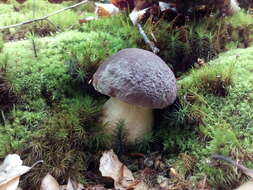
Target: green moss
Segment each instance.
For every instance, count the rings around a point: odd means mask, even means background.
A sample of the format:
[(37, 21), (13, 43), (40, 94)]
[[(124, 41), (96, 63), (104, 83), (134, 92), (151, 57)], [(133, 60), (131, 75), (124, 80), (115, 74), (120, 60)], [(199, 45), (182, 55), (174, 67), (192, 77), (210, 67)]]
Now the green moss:
[[(29, 151), (29, 154), (22, 154), (26, 164), (31, 164), (38, 159), (42, 159), (46, 162), (37, 169), (26, 176), (28, 186), (38, 184), (42, 176), (49, 172), (62, 182), (71, 176), (81, 181), (88, 166), (97, 166), (100, 151), (109, 147), (112, 137), (105, 135), (102, 127), (98, 123), (101, 105), (105, 102), (96, 94), (91, 93), (88, 82), (98, 65), (109, 56), (124, 48), (133, 47), (145, 47), (137, 30), (125, 15), (120, 14), (109, 18), (103, 18), (78, 26), (76, 30), (60, 33), (55, 33), (52, 37), (41, 38), (25, 35), (29, 40), (6, 44), (1, 53), (1, 67), (7, 65), (6, 78), (20, 99), (17, 105), (12, 105), (9, 112), (3, 112), (6, 122), (1, 116), (0, 135), (0, 157), (4, 157), (7, 153)], [(206, 159), (212, 154), (222, 154), (240, 160), (250, 167), (250, 158), (253, 135), (252, 130), (252, 114), (253, 98), (252, 94), (253, 48), (247, 49), (236, 49), (223, 54), (217, 59), (198, 69), (194, 68), (181, 76), (178, 80), (179, 88), (179, 101), (171, 108), (164, 110), (162, 118), (157, 124), (153, 133), (148, 134), (138, 141), (134, 150), (143, 152), (160, 150), (174, 162), (175, 168), (182, 168), (187, 163), (182, 159), (175, 163), (181, 153), (188, 154), (196, 159), (195, 169), (182, 169), (180, 173), (188, 180), (190, 171), (195, 181), (207, 174), (210, 184), (215, 188), (222, 187), (238, 183), (238, 177), (229, 166), (218, 169), (209, 165)], [(237, 16), (218, 21), (212, 17), (206, 22), (190, 23), (184, 27), (175, 28), (172, 23), (160, 22), (156, 25), (145, 24), (145, 30), (152, 40), (151, 31), (157, 39), (156, 45), (161, 49), (160, 56), (175, 67), (181, 67), (186, 70), (182, 63), (189, 63), (187, 70), (198, 58), (213, 59), (217, 50), (225, 50), (221, 46), (224, 38), (228, 48), (235, 47), (242, 44), (245, 39), (249, 41), (247, 33), (248, 29), (241, 31), (244, 26), (250, 27), (249, 16), (241, 12)], [(9, 5), (2, 5), (0, 9), (6, 12), (0, 25), (12, 24), (29, 18), (32, 14), (32, 1), (28, 0), (24, 5), (15, 5), (20, 10), (19, 14)], [(54, 23), (64, 30), (77, 23), (79, 10), (93, 9), (91, 5), (75, 10), (69, 11), (51, 18)], [(44, 15), (72, 3), (68, 2), (61, 5), (53, 5), (49, 8), (47, 1), (37, 1), (36, 6), (36, 16)], [(119, 152), (123, 152), (124, 144), (123, 124), (119, 122), (119, 131), (115, 148)], [(38, 57), (35, 57), (31, 40), (33, 38), (37, 49)], [(232, 40), (226, 42), (227, 38), (223, 36), (228, 33)], [(9, 34), (16, 34), (17, 30), (11, 29)], [(240, 27), (235, 23), (239, 21), (244, 24)], [(222, 25), (226, 22), (231, 26)]]
[(100, 112), (101, 104), (88, 96), (78, 96), (71, 99), (64, 99), (44, 121), (40, 123), (39, 130), (34, 131), (27, 142), (29, 142), (30, 153), (24, 157), (26, 163), (30, 164), (37, 160), (43, 159), (45, 164), (41, 165), (38, 170), (35, 170), (28, 174), (29, 186), (35, 186), (39, 184), (42, 177), (49, 171), (55, 177), (62, 182), (70, 176), (76, 180), (81, 181), (83, 175), (83, 171), (87, 169), (88, 163), (93, 162), (96, 157), (96, 152), (106, 147), (110, 143), (110, 138), (104, 134), (101, 127), (95, 123)]
[(24, 125), (22, 125), (20, 120), (18, 119), (20, 118), (14, 118), (13, 121), (9, 122), (5, 122), (5, 123), (0, 125), (0, 157), (4, 157), (6, 154), (15, 152), (24, 148), (25, 142), (31, 133)]
[(226, 17), (225, 21), (227, 22), (225, 23), (232, 25), (234, 27), (241, 27), (242, 25), (244, 26), (248, 26), (253, 24), (252, 16), (249, 14), (248, 14), (244, 12), (246, 11), (242, 10), (230, 17)]
[[(63, 97), (65, 91), (71, 87), (71, 77), (68, 73), (69, 69), (69, 65), (64, 63), (74, 59), (80, 63), (79, 71), (81, 68), (84, 75), (87, 71), (87, 67), (90, 65), (99, 63), (109, 56), (124, 48), (135, 45), (125, 41), (123, 34), (121, 37), (122, 32), (116, 37), (107, 32), (99, 31), (100, 32), (93, 31), (88, 33), (84, 32), (71, 31), (69, 32), (62, 33), (54, 37), (50, 37), (42, 39), (35, 39), (35, 43), (37, 50), (38, 57), (35, 58), (31, 42), (29, 41), (22, 41), (15, 43), (9, 43), (4, 53), (11, 55), (9, 62), (10, 62), (10, 73), (9, 73), (11, 82), (15, 90), (20, 94), (30, 99), (40, 96), (44, 91), (50, 96), (51, 102)], [(127, 30), (125, 30), (125, 35), (129, 35)], [(71, 72), (78, 72), (78, 74), (82, 74), (78, 71), (75, 70)], [(84, 76), (78, 76), (81, 77), (86, 77)], [(21, 51), (16, 51), (18, 49)]]
[[(2, 26), (14, 24), (33, 18), (33, 9), (35, 9), (35, 17), (39, 17), (44, 16), (59, 9), (63, 8), (69, 5), (70, 4), (65, 2), (61, 4), (52, 4), (47, 1), (41, 0), (35, 2), (35, 5), (32, 0), (29, 0), (20, 5), (19, 3), (15, 1), (11, 1), (11, 3), (9, 4), (1, 4), (1, 8), (0, 12), (5, 14), (1, 14), (0, 26)], [(66, 19), (62, 14), (55, 16), (48, 18), (53, 20), (55, 24), (61, 26), (65, 28), (64, 26), (69, 26), (73, 24), (74, 20), (70, 18), (77, 18), (78, 16), (77, 12), (71, 11), (73, 10), (69, 10), (63, 13), (64, 14), (66, 14), (71, 17)], [(64, 20), (67, 22), (63, 23), (63, 21)], [(77, 22), (77, 20), (74, 21)]]
[[(228, 89), (232, 84), (232, 77), (235, 63), (232, 63), (228, 64), (212, 64), (203, 68), (199, 70), (192, 70), (190, 74), (191, 77), (187, 78), (182, 81), (184, 81), (181, 86), (182, 90), (181, 92), (184, 93), (183, 90), (185, 89), (189, 92), (194, 92), (198, 93), (201, 91), (205, 93), (212, 93), (215, 95), (219, 95), (224, 96), (228, 93)], [(181, 82), (179, 82), (180, 86)]]
[[(121, 39), (125, 41), (126, 47), (137, 47), (136, 43), (140, 37), (139, 33), (137, 28), (132, 26), (131, 22), (127, 16), (123, 14), (118, 14), (120, 15), (116, 15), (109, 18), (101, 18), (97, 20), (90, 22), (89, 22), (83, 26), (80, 30), (83, 31), (87, 32), (94, 31), (99, 32), (97, 31), (104, 32), (111, 35), (116, 38), (120, 37)], [(110, 50), (115, 51), (117, 47), (117, 44), (115, 47)]]
[[(252, 62), (253, 58), (253, 48), (241, 49), (232, 50), (224, 54), (220, 55), (218, 59), (211, 61), (208, 65), (198, 69), (194, 69), (179, 81), (180, 88), (179, 92), (181, 101), (185, 103), (188, 106), (189, 112), (193, 112), (197, 108), (202, 115), (202, 122), (198, 125), (194, 127), (198, 137), (187, 139), (182, 143), (187, 145), (190, 141), (194, 145), (198, 143), (203, 143), (202, 146), (196, 149), (191, 147), (192, 154), (196, 154), (200, 164), (198, 164), (198, 171), (202, 170), (209, 176), (211, 185), (216, 188), (226, 188), (229, 186), (237, 185), (240, 180), (236, 174), (229, 169), (221, 170), (209, 165), (204, 161), (212, 154), (220, 154), (238, 159), (242, 162), (245, 162), (249, 159), (247, 155), (252, 153), (251, 145), (252, 143), (252, 133), (248, 132), (251, 130), (252, 112), (251, 108), (253, 105), (252, 93), (253, 86), (251, 81), (253, 80), (252, 76), (253, 66)], [(227, 93), (225, 97), (210, 92), (211, 81), (216, 81), (217, 76), (224, 81), (230, 81), (228, 86), (225, 85), (227, 89)], [(215, 175), (215, 171), (219, 173), (219, 175)]]
[[(126, 19), (122, 14), (118, 16), (106, 19), (102, 22), (98, 20), (86, 25), (78, 31), (70, 31), (57, 34), (52, 37), (39, 38), (35, 36), (30, 36), (34, 40), (37, 51), (37, 58), (35, 56), (31, 40), (27, 40), (6, 44), (2, 55), (8, 58), (7, 64), (8, 68), (7, 72), (8, 80), (19, 97), (20, 101), (10, 112), (5, 112), (7, 123), (1, 126), (1, 147), (0, 158), (10, 152), (25, 151), (28, 149), (29, 153), (23, 157), (24, 161), (29, 165), (38, 159), (43, 159), (46, 163), (41, 166), (39, 172), (35, 172), (28, 175), (29, 179), (29, 184), (34, 186), (40, 182), (42, 176), (48, 172), (52, 173), (61, 183), (71, 175), (79, 181), (83, 180), (83, 172), (90, 164), (99, 163), (98, 158), (98, 152), (111, 144), (111, 137), (105, 134), (102, 127), (98, 123), (97, 119), (100, 113), (100, 108), (105, 100), (98, 97), (96, 101), (89, 96), (90, 92), (81, 85), (88, 86), (87, 81), (98, 65), (109, 56), (124, 48), (137, 46), (136, 42), (138, 37), (136, 30), (132, 30)], [(118, 28), (111, 31), (110, 25), (113, 21)], [(57, 157), (54, 152), (61, 152)], [(104, 28), (97, 29), (98, 25)], [(133, 40), (125, 40), (129, 37)], [(11, 141), (16, 144), (10, 144)]]
[(0, 36), (0, 54), (2, 52), (4, 45), (4, 43), (2, 39), (2, 36)]

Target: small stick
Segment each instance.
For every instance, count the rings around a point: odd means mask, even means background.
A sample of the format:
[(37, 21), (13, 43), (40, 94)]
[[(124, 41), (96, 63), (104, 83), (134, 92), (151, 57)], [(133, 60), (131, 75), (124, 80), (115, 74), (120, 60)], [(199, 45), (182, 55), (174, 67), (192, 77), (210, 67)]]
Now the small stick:
[(85, 1), (82, 1), (76, 4), (72, 5), (68, 7), (63, 8), (52, 13), (42, 17), (38, 18), (25, 21), (24, 21), (20, 23), (6, 26), (0, 27), (0, 30), (8, 29), (9, 28), (18, 27), (23, 25), (32, 23), (38, 21), (44, 20), (51, 16), (53, 16), (57, 14), (66, 10), (71, 9), (86, 3), (89, 1), (87, 0), (83, 0)]
[(31, 167), (31, 169), (37, 165), (37, 164), (45, 162), (42, 160), (38, 160), (40, 161), (36, 161)]
[(37, 50), (35, 42), (35, 41), (32, 37), (31, 41), (32, 39), (32, 45), (35, 59), (36, 58), (38, 57)]
[(152, 41), (150, 41), (142, 27), (141, 24), (137, 23), (137, 26), (141, 35), (144, 40), (146, 44), (148, 44), (151, 49), (152, 49), (153, 53), (157, 54), (160, 50), (158, 49)]
[(220, 155), (212, 155), (211, 158), (219, 160), (225, 161), (235, 166), (241, 170), (242, 170), (243, 174), (244, 173), (253, 179), (253, 170), (250, 169), (236, 162), (230, 158)]
[(1, 113), (4, 125), (6, 124), (6, 120), (3, 110), (1, 110)]
[(207, 177), (208, 176), (205, 176), (202, 184), (201, 190), (204, 190), (206, 185)]

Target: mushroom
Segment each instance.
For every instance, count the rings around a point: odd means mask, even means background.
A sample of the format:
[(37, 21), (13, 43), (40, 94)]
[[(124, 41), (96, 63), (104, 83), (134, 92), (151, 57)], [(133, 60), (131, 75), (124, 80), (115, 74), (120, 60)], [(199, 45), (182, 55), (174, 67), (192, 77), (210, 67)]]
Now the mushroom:
[(105, 62), (101, 64), (96, 72), (93, 76), (93, 85), (95, 89), (101, 93), (112, 97), (103, 105), (103, 111), (102, 122), (107, 128), (109, 133), (114, 134), (116, 126), (116, 122), (123, 119), (125, 123), (124, 129), (126, 130), (128, 143), (134, 143), (136, 139), (151, 131), (154, 119), (153, 116), (153, 109), (161, 109), (170, 105), (175, 101), (177, 88), (176, 87), (176, 80), (173, 73), (163, 60), (151, 52), (142, 49), (134, 48), (128, 48), (122, 50), (108, 58)]

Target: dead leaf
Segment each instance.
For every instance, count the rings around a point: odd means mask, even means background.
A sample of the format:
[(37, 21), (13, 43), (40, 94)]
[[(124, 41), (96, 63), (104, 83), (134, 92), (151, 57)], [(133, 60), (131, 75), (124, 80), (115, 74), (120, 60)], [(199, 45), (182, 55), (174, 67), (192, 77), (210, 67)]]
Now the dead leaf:
[(60, 190), (66, 190), (67, 186), (68, 185), (61, 185), (59, 189)]
[(117, 156), (113, 151), (114, 150), (110, 150), (103, 153), (103, 155), (100, 160), (100, 165), (99, 169), (103, 177), (112, 177), (110, 178), (114, 179), (114, 184), (115, 188), (120, 190), (124, 190), (131, 186), (131, 185), (135, 183), (135, 181), (132, 173), (125, 165), (120, 162)]
[(249, 181), (247, 182), (235, 189), (236, 190), (252, 190), (253, 188), (253, 181)]
[(84, 189), (87, 190), (112, 190), (110, 189), (106, 189), (104, 186), (100, 185), (96, 185), (94, 186), (89, 186)]
[(0, 186), (0, 190), (16, 190), (19, 183), (19, 177), (17, 177), (15, 178), (11, 180), (10, 180), (4, 184), (1, 184)]
[(87, 23), (94, 20), (97, 20), (97, 17), (93, 16), (91, 16), (81, 19), (79, 19), (79, 24)]
[(135, 0), (110, 0), (111, 3), (119, 8), (123, 10), (128, 10), (128, 9), (132, 10), (134, 8), (135, 4)]
[(106, 17), (119, 13), (119, 11), (120, 11), (118, 7), (117, 7), (112, 4), (111, 4), (95, 3), (96, 7), (95, 13), (97, 16), (98, 17)]
[(135, 25), (140, 21), (138, 20), (142, 20), (141, 19), (145, 14), (147, 12), (148, 8), (142, 10), (138, 10), (134, 9), (129, 15), (131, 22), (132, 20), (133, 25)]
[(66, 190), (80, 190), (84, 189), (83, 185), (82, 184), (78, 184), (74, 181), (69, 178), (68, 181), (66, 188)]
[(7, 155), (4, 161), (0, 166), (0, 190), (16, 190), (18, 186), (20, 176), (29, 171), (33, 166), (31, 167), (26, 166), (22, 165), (23, 163), (23, 161), (21, 160), (19, 155), (15, 154), (11, 154)]
[(40, 190), (60, 190), (60, 186), (59, 185), (55, 178), (48, 173), (42, 180), (40, 188)]
[(100, 160), (100, 165), (99, 169), (103, 177), (111, 177), (114, 181), (114, 185), (115, 189), (120, 190), (157, 190), (157, 188), (155, 188), (151, 187), (142, 180), (135, 180), (131, 171), (123, 164), (119, 161), (118, 156), (112, 151), (114, 150), (110, 150), (103, 153), (103, 155)]

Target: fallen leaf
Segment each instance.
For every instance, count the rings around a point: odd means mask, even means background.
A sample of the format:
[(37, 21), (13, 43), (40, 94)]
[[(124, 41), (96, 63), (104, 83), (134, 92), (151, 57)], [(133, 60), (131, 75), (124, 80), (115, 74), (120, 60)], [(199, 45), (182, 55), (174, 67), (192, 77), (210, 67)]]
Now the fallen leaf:
[(134, 9), (129, 15), (131, 22), (132, 20), (133, 25), (136, 25), (138, 22), (143, 16), (147, 12), (148, 8), (142, 10), (138, 10)]
[(19, 183), (19, 177), (17, 177), (13, 179), (8, 181), (8, 182), (5, 183), (0, 185), (0, 190), (16, 190)]
[(119, 13), (119, 11), (120, 11), (118, 7), (117, 7), (112, 4), (111, 4), (95, 3), (96, 7), (95, 14), (99, 17), (106, 17)]
[(59, 189), (60, 190), (66, 190), (67, 186), (68, 185), (61, 185)]
[(85, 190), (112, 190), (110, 189), (106, 189), (104, 186), (100, 185), (96, 185), (94, 186), (90, 186), (85, 188)]
[(100, 164), (99, 169), (103, 177), (110, 177), (114, 180), (114, 184), (115, 188), (120, 190), (124, 190), (130, 187), (135, 183), (135, 181), (132, 172), (123, 164), (119, 161), (118, 156), (112, 151), (114, 150), (110, 150), (103, 153), (103, 155), (100, 160)]
[(235, 189), (236, 190), (252, 190), (253, 188), (253, 181), (249, 181), (247, 182)]
[(142, 180), (135, 180), (131, 171), (123, 164), (119, 161), (118, 156), (112, 151), (114, 150), (112, 150), (104, 152), (100, 160), (100, 164), (99, 169), (103, 177), (111, 177), (114, 181), (114, 186), (116, 190), (157, 190), (157, 188), (155, 188), (151, 187)]
[(0, 166), (0, 190), (16, 190), (18, 186), (19, 182), (19, 179), (21, 175), (28, 172), (33, 166), (31, 167), (26, 166), (22, 165), (23, 163), (23, 161), (21, 160), (19, 155), (15, 154), (11, 154), (7, 155), (4, 161)]
[(55, 178), (48, 173), (42, 180), (40, 188), (40, 190), (60, 190), (60, 186), (59, 185)]
[(80, 190), (84, 189), (83, 185), (82, 184), (78, 184), (74, 181), (69, 178), (68, 181), (66, 188), (66, 190)]

